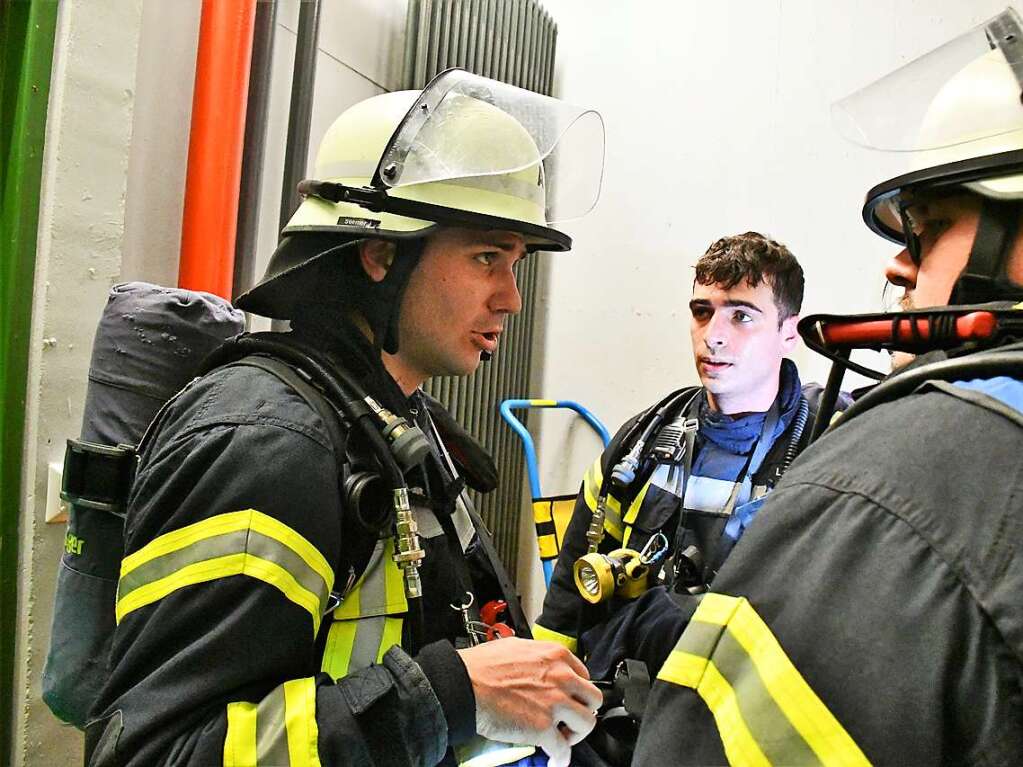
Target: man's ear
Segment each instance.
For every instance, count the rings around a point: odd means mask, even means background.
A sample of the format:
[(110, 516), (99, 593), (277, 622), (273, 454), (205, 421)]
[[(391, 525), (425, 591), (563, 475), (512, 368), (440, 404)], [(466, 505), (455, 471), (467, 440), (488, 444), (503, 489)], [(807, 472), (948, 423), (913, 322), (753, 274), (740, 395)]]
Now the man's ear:
[(782, 321), (780, 331), (783, 351), (786, 353), (793, 351), (797, 345), (799, 340), (799, 335), (797, 330), (797, 326), (800, 318), (798, 314), (789, 317)]
[(396, 248), (395, 243), (380, 239), (368, 239), (359, 242), (359, 253), (361, 265), (368, 276), (375, 282), (379, 282), (384, 279), (394, 259)]

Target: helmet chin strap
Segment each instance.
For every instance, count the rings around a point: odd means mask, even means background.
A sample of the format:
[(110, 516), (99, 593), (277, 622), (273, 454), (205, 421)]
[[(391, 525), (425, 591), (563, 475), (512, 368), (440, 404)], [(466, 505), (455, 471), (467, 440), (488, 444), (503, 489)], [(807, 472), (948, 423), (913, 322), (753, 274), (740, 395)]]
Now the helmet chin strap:
[(383, 282), (390, 283), (391, 304), (382, 336), (375, 335), (375, 339), (380, 337), (382, 349), (390, 354), (398, 353), (400, 316), (403, 297), (412, 273), (418, 264), (421, 256), (425, 240), (398, 240), (394, 260)]
[(361, 285), (353, 296), (359, 310), (369, 324), (373, 337), (374, 346), (390, 354), (397, 353), (399, 346), (400, 313), (404, 294), (412, 273), (418, 264), (426, 241), (421, 238), (395, 240), (395, 252), (393, 260), (383, 279), (378, 282), (371, 281), (359, 267)]
[(968, 262), (955, 284), (949, 301), (949, 305), (968, 305), (1000, 300), (1023, 301), (1023, 287), (1008, 281), (1007, 262), (1015, 243), (1023, 210), (1023, 202), (1012, 200), (1006, 201), (984, 198), (978, 228)]

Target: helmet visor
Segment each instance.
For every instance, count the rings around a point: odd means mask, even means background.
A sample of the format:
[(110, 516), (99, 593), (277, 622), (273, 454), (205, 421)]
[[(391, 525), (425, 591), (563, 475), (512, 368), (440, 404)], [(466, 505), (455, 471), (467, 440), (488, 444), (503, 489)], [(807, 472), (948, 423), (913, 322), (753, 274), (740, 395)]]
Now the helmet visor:
[(1008, 136), (1023, 129), (1023, 23), (1018, 13), (1011, 6), (1000, 14), (833, 105), (832, 118), (838, 131), (848, 140), (868, 148), (888, 151), (909, 152), (962, 147), (955, 159), (1021, 148), (1021, 138)]
[(508, 196), (538, 210), (536, 224), (551, 224), (580, 217), (593, 208), (599, 196), (603, 170), (604, 130), (601, 116), (594, 110), (579, 108), (559, 100), (456, 69), (442, 72), (428, 84), (395, 132), (383, 154), (372, 183), (379, 188), (397, 188), (432, 182), (445, 182)]

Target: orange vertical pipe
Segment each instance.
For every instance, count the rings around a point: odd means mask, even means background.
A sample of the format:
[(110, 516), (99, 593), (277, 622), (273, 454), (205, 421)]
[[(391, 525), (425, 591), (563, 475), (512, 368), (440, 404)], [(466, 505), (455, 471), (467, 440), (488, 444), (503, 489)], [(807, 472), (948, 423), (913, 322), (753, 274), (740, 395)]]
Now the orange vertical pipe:
[(199, 36), (184, 205), (179, 276), (179, 287), (214, 293), (227, 299), (231, 298), (238, 203), (244, 139), (245, 117), (256, 0), (203, 0)]

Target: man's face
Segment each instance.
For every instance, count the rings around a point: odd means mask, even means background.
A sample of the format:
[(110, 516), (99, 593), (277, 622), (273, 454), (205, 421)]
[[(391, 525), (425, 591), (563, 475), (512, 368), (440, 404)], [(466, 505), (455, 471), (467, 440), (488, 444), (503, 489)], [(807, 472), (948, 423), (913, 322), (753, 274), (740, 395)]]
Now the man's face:
[[(903, 310), (947, 305), (958, 277), (967, 264), (979, 223), (981, 203), (975, 196), (963, 195), (926, 202), (922, 201), (910, 206), (909, 213), (920, 242), (920, 263), (916, 265), (905, 248), (896, 254), (885, 267), (885, 277), (892, 286), (904, 288), (900, 303)], [(893, 355), (893, 369), (912, 361), (913, 355), (899, 352)]]
[(781, 359), (795, 347), (797, 316), (789, 317), (779, 324), (779, 310), (775, 303), (772, 287), (765, 281), (754, 287), (744, 281), (726, 290), (719, 284), (705, 285), (695, 283), (691, 302), (691, 337), (697, 371), (703, 385), (708, 393), (711, 406), (726, 414), (767, 411), (777, 394)]
[(412, 378), (421, 380), (438, 375), (468, 375), (479, 366), (481, 353), (496, 351), (506, 316), (520, 312), (522, 304), (513, 267), (526, 253), (524, 239), (516, 233), (495, 230), (485, 231), (457, 228), (442, 228), (428, 239), (419, 263), (410, 278), (403, 300), (400, 318), (400, 348), (397, 356)]

